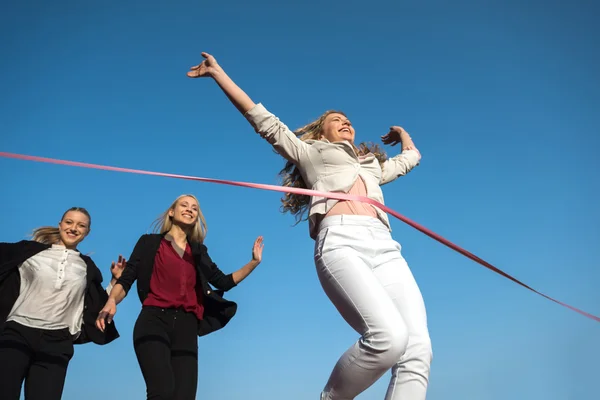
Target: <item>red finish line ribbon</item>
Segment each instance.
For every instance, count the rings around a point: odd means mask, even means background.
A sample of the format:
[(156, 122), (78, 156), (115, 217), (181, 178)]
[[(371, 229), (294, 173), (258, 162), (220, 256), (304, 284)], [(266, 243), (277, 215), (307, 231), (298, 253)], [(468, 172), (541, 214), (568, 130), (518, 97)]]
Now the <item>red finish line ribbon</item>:
[(367, 197), (350, 195), (343, 193), (324, 192), (306, 189), (279, 186), (275, 185), (262, 184), (198, 177), (157, 172), (101, 165), (18, 154), (6, 152), (0, 152), (1, 157), (79, 167), (86, 168), (164, 177), (197, 181), (251, 188), (272, 191), (330, 198), (340, 200), (348, 200), (364, 202), (375, 206), (428, 236), (492, 271), (537, 294), (547, 299), (595, 321), (600, 322), (600, 317), (591, 314), (555, 299), (536, 290), (484, 260), (448, 240), (434, 232), (380, 203)]

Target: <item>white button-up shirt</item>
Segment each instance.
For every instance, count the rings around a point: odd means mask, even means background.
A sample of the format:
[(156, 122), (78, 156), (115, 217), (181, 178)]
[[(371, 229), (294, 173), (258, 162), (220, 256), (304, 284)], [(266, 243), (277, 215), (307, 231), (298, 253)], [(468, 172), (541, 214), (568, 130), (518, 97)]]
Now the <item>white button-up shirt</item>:
[(41, 252), (28, 259), (19, 266), (21, 280), (20, 293), (7, 319), (29, 327), (48, 330), (68, 328), (72, 335), (77, 336), (80, 332), (83, 321), (83, 312), (86, 283), (87, 268), (78, 251), (67, 249), (63, 246), (53, 245), (52, 247)]
[[(374, 155), (370, 154), (363, 158), (357, 156), (351, 144), (347, 141), (332, 143), (326, 140), (312, 140), (302, 141), (284, 124), (261, 104), (258, 104), (244, 115), (257, 132), (271, 144), (278, 153), (297, 166), (308, 188), (319, 191), (347, 193), (354, 184), (359, 175), (363, 178), (367, 191), (367, 197), (384, 204), (383, 195), (380, 186), (390, 182), (412, 170), (419, 162), (420, 156), (416, 150), (408, 150), (385, 161), (382, 168)], [(310, 235), (314, 239), (318, 232), (318, 216), (326, 214), (339, 200), (313, 196), (310, 201), (309, 220), (309, 227)], [(391, 230), (387, 214), (375, 206), (380, 220)]]

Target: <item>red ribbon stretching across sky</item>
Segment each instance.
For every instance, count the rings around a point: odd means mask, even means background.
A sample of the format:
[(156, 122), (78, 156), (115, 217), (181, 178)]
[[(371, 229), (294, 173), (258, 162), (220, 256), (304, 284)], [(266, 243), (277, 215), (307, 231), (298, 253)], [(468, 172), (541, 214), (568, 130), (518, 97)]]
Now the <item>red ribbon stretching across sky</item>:
[(350, 195), (343, 193), (324, 192), (305, 189), (263, 184), (233, 181), (156, 172), (141, 170), (108, 166), (33, 156), (4, 152), (0, 152), (0, 157), (17, 159), (63, 165), (120, 172), (166, 177), (237, 186), (280, 192), (323, 197), (340, 200), (350, 200), (364, 202), (377, 207), (428, 236), (494, 272), (543, 297), (593, 320), (600, 322), (600, 317), (591, 314), (550, 297), (536, 290), (468, 251), (453, 243), (443, 237), (380, 203), (367, 197)]

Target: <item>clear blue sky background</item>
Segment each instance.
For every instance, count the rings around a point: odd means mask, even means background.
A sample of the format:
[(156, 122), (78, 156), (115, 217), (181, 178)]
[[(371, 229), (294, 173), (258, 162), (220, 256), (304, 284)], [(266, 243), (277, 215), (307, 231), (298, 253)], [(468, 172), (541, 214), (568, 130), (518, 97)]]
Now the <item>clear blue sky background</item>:
[[(596, 314), (600, 314), (600, 222), (599, 193), (600, 99), (599, 6), (594, 1), (345, 1), (337, 0), (289, 2), (260, 0), (219, 2), (165, 1), (39, 1), (5, 2), (0, 9), (0, 151), (183, 174), (276, 184), (282, 160), (257, 136), (211, 81), (185, 78), (187, 67), (200, 61), (200, 51), (211, 51), (239, 84), (291, 127), (301, 126), (331, 108), (344, 110), (354, 122), (359, 140), (377, 141), (391, 124), (406, 127), (424, 156), (420, 167), (385, 189), (386, 204), (474, 252), (542, 291)], [(197, 194), (209, 223), (208, 248), (223, 271), (233, 271), (249, 260), (252, 242), (258, 234), (266, 237), (264, 262), (248, 280), (227, 295), (239, 303), (239, 313), (226, 329), (199, 340), (201, 362), (198, 399), (253, 400), (315, 400), (339, 355), (358, 338), (323, 295), (312, 262), (312, 243), (305, 223), (293, 228), (293, 217), (280, 214), (278, 193), (194, 182), (0, 159), (2, 241), (18, 241), (39, 225), (56, 224), (65, 208), (85, 205), (93, 215), (92, 232), (79, 249), (91, 253), (108, 281), (110, 262), (121, 253), (127, 256), (155, 217), (181, 193)], [(425, 296), (434, 353), (428, 400), (583, 400), (596, 398), (600, 353), (600, 325), (514, 285), (394, 219), (393, 230)], [(132, 328), (141, 306), (136, 295), (128, 297), (118, 309), (117, 322), (122, 338), (108, 346), (79, 346), (69, 369), (64, 399), (144, 399), (146, 389), (131, 345)], [(383, 399), (388, 375), (360, 396), (360, 400)]]

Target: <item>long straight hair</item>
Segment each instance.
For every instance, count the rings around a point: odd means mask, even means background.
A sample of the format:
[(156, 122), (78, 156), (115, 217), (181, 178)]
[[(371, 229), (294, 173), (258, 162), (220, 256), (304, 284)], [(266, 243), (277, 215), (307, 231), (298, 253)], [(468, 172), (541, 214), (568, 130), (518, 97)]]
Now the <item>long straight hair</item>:
[(162, 234), (169, 232), (173, 225), (172, 217), (169, 215), (169, 211), (174, 210), (180, 200), (185, 197), (191, 197), (198, 203), (198, 217), (195, 223), (188, 233), (187, 231), (188, 240), (194, 243), (203, 243), (204, 240), (207, 234), (207, 225), (198, 200), (194, 195), (188, 194), (183, 194), (176, 198), (167, 210), (162, 213), (152, 224), (154, 232)]

